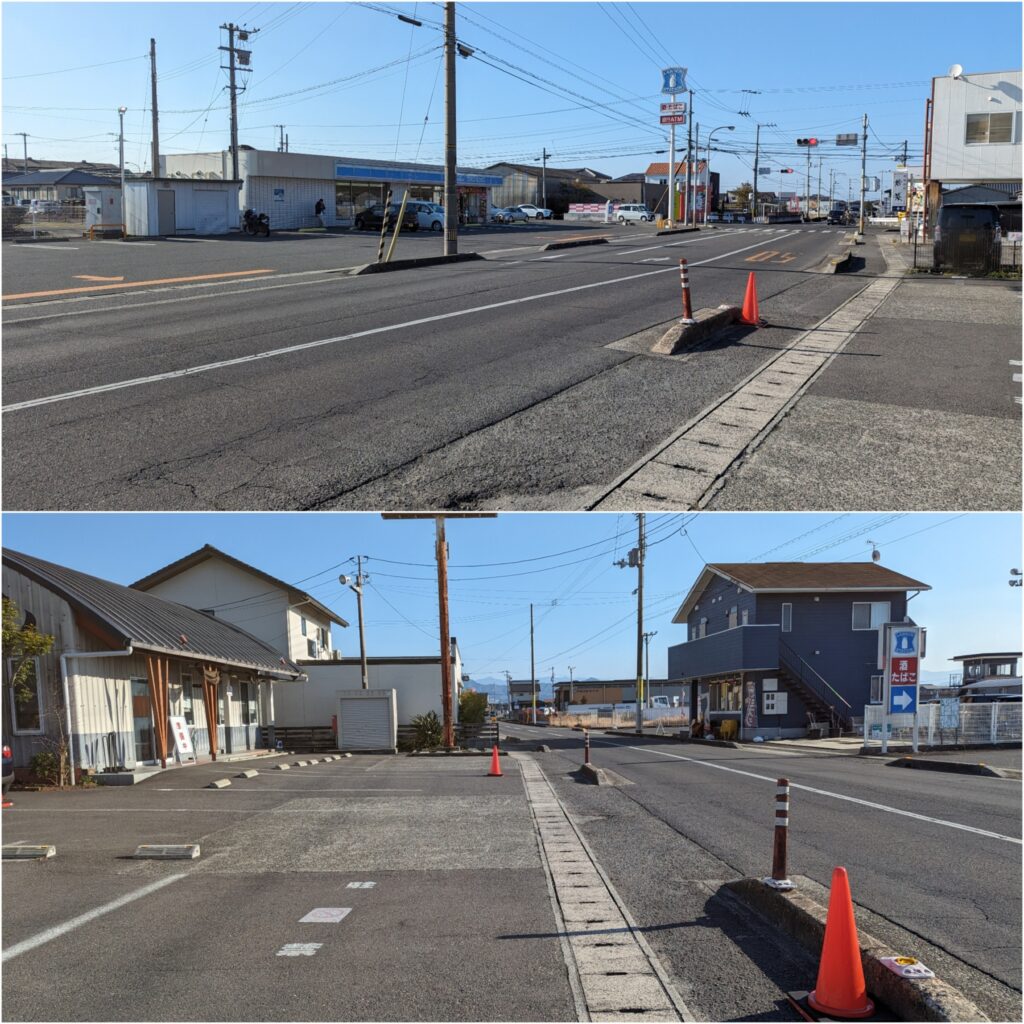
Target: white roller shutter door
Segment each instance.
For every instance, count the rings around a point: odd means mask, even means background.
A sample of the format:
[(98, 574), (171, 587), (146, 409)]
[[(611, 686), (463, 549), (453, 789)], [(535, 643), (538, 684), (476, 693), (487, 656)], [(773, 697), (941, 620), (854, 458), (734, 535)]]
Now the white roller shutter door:
[(392, 748), (394, 744), (391, 727), (391, 702), (384, 696), (377, 698), (349, 699), (342, 697), (339, 702), (340, 708), (338, 732), (339, 749), (343, 751), (370, 750), (380, 750)]

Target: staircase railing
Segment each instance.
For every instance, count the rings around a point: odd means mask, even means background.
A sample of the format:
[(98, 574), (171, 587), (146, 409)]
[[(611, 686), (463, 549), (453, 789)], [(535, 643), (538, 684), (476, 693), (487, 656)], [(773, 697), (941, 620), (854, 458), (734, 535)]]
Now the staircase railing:
[(853, 707), (818, 671), (784, 641), (780, 640), (780, 660), (788, 672), (792, 675), (824, 705), (829, 708), (830, 726), (835, 729), (851, 725)]

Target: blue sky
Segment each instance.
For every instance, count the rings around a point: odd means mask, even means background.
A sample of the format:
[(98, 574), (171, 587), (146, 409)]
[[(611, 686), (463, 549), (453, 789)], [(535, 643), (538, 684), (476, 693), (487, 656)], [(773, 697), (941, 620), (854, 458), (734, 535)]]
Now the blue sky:
[[(911, 603), (914, 620), (929, 627), (928, 671), (944, 673), (955, 667), (946, 658), (971, 651), (1021, 649), (1021, 589), (1008, 587), (1009, 569), (1021, 567), (1021, 516), (1012, 514), (900, 513), (703, 513), (648, 515), (649, 552), (645, 584), (646, 629), (658, 631), (651, 643), (651, 677), (665, 675), (668, 645), (685, 641), (684, 630), (670, 620), (706, 561), (846, 561), (870, 559), (872, 540), (881, 551), (882, 564), (933, 586)], [(366, 568), (371, 577), (365, 604), (368, 652), (375, 655), (433, 654), (438, 648), (436, 581), (432, 521), (386, 521), (374, 513), (252, 513), (184, 514), (8, 513), (3, 518), (5, 546), (125, 584), (208, 543), (273, 575), (300, 585), (354, 624), (355, 596), (336, 579), (341, 572), (352, 574), (355, 554), (369, 556)], [(630, 678), (635, 671), (635, 570), (612, 566), (636, 541), (634, 515), (503, 513), (496, 518), (449, 521), (451, 622), (469, 673), (476, 678), (499, 677), (506, 668), (517, 678), (529, 678), (529, 603), (535, 603), (538, 678), (565, 677), (573, 664), (576, 678)], [(335, 631), (334, 640), (345, 656), (358, 657), (358, 635), (353, 628)]]
[[(477, 53), (458, 63), (459, 161), (476, 167), (503, 160), (532, 163), (547, 146), (553, 166), (589, 166), (615, 175), (644, 170), (667, 145), (657, 119), (662, 66), (687, 66), (700, 129), (735, 125), (716, 134), (712, 162), (726, 189), (752, 177), (755, 122), (778, 125), (762, 129), (764, 189), (796, 189), (807, 164), (796, 137), (820, 136), (824, 189), (831, 170), (858, 178), (859, 155), (824, 140), (859, 130), (863, 112), (870, 116), (868, 174), (889, 174), (906, 138), (912, 163), (920, 159), (925, 102), (932, 78), (958, 62), (970, 73), (1020, 67), (1022, 9), (1018, 3), (607, 3), (459, 3), (458, 36)], [(240, 142), (260, 148), (276, 148), (277, 124), (286, 124), (292, 151), (441, 163), (444, 119), (440, 4), (230, 3), (5, 3), (3, 7), (3, 139), (12, 158), (22, 152), (21, 132), (29, 132), (30, 156), (117, 162), (117, 107), (125, 104), (128, 166), (149, 167), (149, 38), (157, 38), (162, 151), (186, 152), (226, 148), (228, 116), (218, 25), (230, 21), (263, 30), (251, 40), (253, 70), (241, 101)], [(425, 22), (419, 29), (396, 20), (399, 11)], [(780, 176), (782, 166), (801, 173)]]

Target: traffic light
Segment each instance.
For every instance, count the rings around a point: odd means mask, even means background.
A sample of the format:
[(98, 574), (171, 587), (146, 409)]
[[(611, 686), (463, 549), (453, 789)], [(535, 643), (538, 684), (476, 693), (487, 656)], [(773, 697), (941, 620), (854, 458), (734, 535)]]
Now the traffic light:
[(796, 142), (798, 146), (811, 147), (818, 145), (818, 138), (798, 138)]
[(784, 168), (780, 169), (780, 174), (785, 174), (794, 173), (794, 169), (792, 168)]

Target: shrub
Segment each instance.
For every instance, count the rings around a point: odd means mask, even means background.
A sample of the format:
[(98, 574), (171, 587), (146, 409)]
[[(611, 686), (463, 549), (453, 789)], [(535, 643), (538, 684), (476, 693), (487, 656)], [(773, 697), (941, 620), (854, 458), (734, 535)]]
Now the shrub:
[(469, 724), (476, 724), (483, 723), (485, 716), (488, 700), (486, 694), (465, 689), (460, 695), (459, 704), (459, 722)]
[(427, 749), (440, 746), (442, 739), (442, 725), (435, 711), (429, 711), (428, 713), (415, 716), (411, 721), (416, 737), (416, 745), (418, 749)]
[(55, 786), (61, 784), (61, 765), (59, 757), (54, 752), (44, 751), (35, 754), (30, 760), (29, 766), (32, 774), (49, 784)]

